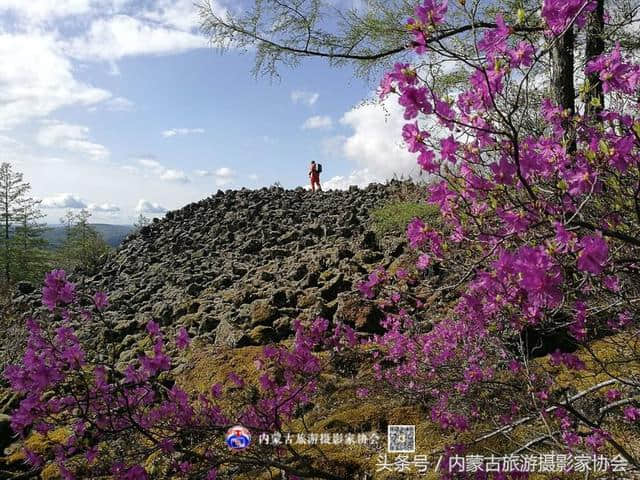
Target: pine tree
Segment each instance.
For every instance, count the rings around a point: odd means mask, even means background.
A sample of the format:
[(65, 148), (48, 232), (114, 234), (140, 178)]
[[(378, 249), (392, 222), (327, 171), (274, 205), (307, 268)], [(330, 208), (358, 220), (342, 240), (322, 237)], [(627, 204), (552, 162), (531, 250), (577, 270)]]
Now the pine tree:
[(0, 220), (2, 223), (2, 235), (0, 239), (1, 257), (4, 281), (8, 284), (12, 282), (12, 228), (21, 208), (24, 208), (27, 203), (26, 195), (29, 191), (31, 187), (28, 183), (24, 182), (22, 173), (13, 171), (11, 164), (5, 162), (0, 165)]

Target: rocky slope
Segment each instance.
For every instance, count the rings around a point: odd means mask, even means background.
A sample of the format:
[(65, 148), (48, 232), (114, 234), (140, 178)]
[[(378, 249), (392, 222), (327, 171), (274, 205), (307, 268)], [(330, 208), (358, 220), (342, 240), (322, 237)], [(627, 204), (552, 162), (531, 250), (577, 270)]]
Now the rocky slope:
[[(104, 290), (109, 292), (111, 307), (108, 313), (115, 327), (114, 332), (124, 348), (121, 360), (127, 360), (135, 353), (148, 319), (154, 319), (170, 331), (184, 325), (192, 336), (220, 345), (238, 346), (261, 344), (289, 336), (294, 318), (311, 318), (319, 314), (330, 318), (348, 320), (364, 330), (376, 329), (376, 312), (362, 302), (354, 287), (377, 265), (389, 265), (405, 250), (404, 238), (394, 236), (378, 239), (371, 228), (370, 211), (388, 201), (403, 185), (396, 181), (386, 185), (372, 185), (367, 188), (325, 192), (315, 195), (302, 189), (286, 190), (279, 188), (222, 192), (173, 212), (130, 236), (94, 276), (75, 279), (89, 291)], [(37, 292), (22, 284), (22, 291), (15, 300), (18, 306), (37, 305)]]

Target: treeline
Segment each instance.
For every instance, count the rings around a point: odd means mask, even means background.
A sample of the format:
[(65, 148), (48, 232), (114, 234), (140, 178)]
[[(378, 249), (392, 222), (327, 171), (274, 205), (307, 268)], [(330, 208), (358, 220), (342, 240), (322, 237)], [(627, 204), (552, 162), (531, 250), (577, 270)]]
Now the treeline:
[[(31, 186), (25, 181), (22, 173), (15, 171), (9, 163), (3, 163), (0, 167), (0, 220), (1, 224), (0, 247), (0, 262), (1, 272), (0, 287), (6, 288), (20, 281), (41, 282), (45, 272), (55, 268), (62, 268), (68, 271), (77, 270), (90, 272), (99, 266), (111, 248), (102, 237), (89, 223), (91, 214), (86, 208), (76, 213), (69, 211), (59, 220), (65, 230), (65, 238), (63, 243), (58, 249), (51, 249), (45, 237), (48, 228), (42, 220), (45, 216), (41, 209), (41, 201), (30, 196)], [(141, 216), (138, 221), (139, 227), (149, 220)]]

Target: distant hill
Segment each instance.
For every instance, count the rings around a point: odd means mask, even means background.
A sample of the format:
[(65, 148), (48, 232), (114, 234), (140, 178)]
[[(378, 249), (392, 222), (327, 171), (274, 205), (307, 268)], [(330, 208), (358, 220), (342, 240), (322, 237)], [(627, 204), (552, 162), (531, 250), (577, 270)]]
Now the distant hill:
[[(94, 224), (90, 224), (103, 238), (110, 246), (117, 247), (124, 239), (127, 235), (133, 231), (133, 226), (126, 225)], [(44, 235), (45, 239), (49, 242), (49, 247), (52, 249), (58, 248), (64, 241), (66, 236), (65, 227), (62, 225), (50, 225)]]

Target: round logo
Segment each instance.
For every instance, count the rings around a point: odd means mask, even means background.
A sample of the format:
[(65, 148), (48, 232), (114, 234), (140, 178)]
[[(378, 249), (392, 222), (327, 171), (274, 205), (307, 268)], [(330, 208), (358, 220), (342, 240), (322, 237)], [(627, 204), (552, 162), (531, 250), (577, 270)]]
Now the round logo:
[(238, 451), (248, 448), (251, 442), (251, 435), (248, 429), (241, 425), (237, 425), (230, 428), (227, 432), (225, 438), (225, 442), (230, 449)]

